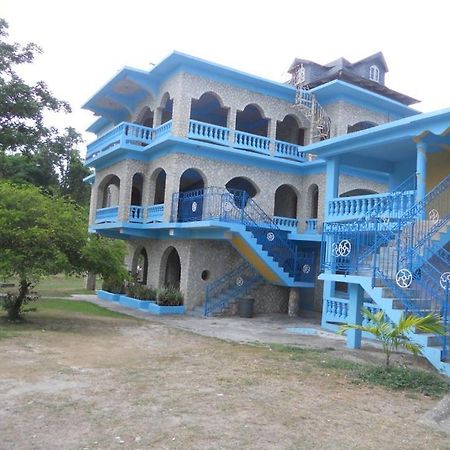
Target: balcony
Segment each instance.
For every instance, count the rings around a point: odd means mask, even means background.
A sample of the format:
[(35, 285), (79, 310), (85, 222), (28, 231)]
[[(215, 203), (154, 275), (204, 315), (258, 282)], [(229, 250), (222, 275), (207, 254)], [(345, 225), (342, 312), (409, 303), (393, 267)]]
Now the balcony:
[(412, 207), (415, 202), (415, 190), (411, 190), (394, 194), (390, 193), (358, 196), (335, 198), (328, 203), (328, 219), (330, 222), (335, 221), (355, 220), (364, 217), (367, 213), (376, 211), (377, 215), (380, 219), (392, 217), (398, 217)]
[[(134, 205), (129, 206), (128, 215), (128, 223), (137, 224), (159, 223), (163, 222), (164, 208), (164, 204), (158, 204), (143, 207)], [(98, 209), (96, 212), (95, 224), (119, 223), (119, 207), (117, 206)]]
[(123, 122), (107, 132), (103, 135), (87, 146), (86, 163), (90, 163), (97, 158), (112, 152), (120, 148), (138, 151), (141, 151), (150, 145), (154, 144), (170, 134), (172, 126), (172, 120), (156, 128), (151, 128), (131, 123)]
[[(190, 140), (196, 140), (233, 148), (244, 151), (298, 162), (312, 161), (312, 156), (303, 151), (303, 147), (298, 145), (261, 136), (193, 120), (189, 120), (189, 126), (186, 138)], [(100, 157), (121, 149), (137, 151), (142, 152), (172, 135), (172, 121), (168, 121), (159, 127), (153, 128), (126, 122), (121, 123), (87, 146), (86, 164), (89, 164)]]

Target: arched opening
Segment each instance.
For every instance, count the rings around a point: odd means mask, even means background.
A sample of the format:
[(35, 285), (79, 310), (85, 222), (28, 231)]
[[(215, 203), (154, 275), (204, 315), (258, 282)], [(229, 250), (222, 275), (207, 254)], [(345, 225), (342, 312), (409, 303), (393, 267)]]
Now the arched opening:
[(262, 113), (259, 108), (255, 105), (250, 104), (245, 107), (243, 111), (237, 111), (236, 120), (236, 130), (261, 136), (267, 136), (268, 130), (268, 119), (264, 118)]
[(347, 134), (348, 134), (366, 129), (368, 129), (377, 126), (378, 124), (368, 121), (360, 121), (362, 122), (358, 122), (353, 125), (349, 125), (347, 130)]
[(133, 177), (132, 183), (131, 200), (131, 205), (140, 206), (142, 205), (142, 201), (143, 181), (143, 175), (139, 173), (136, 173)]
[(305, 133), (305, 129), (299, 127), (298, 121), (294, 116), (290, 115), (286, 115), (283, 121), (277, 121), (276, 136), (277, 140), (286, 142), (298, 145), (304, 145)]
[(314, 184), (309, 187), (308, 191), (308, 195), (310, 208), (310, 218), (316, 219), (318, 216), (319, 193), (319, 190), (318, 185)]
[(135, 278), (136, 282), (146, 285), (147, 284), (148, 270), (148, 265), (149, 265), (147, 252), (145, 248), (141, 248), (140, 250), (138, 249), (135, 254), (133, 260), (132, 273)]
[(120, 183), (120, 179), (115, 175), (110, 175), (105, 178), (102, 182), (99, 187), (99, 201), (97, 207), (100, 208), (105, 208), (119, 205)]
[(191, 99), (191, 111), (190, 118), (193, 120), (225, 127), (227, 126), (228, 109), (222, 107), (221, 103), (215, 94), (209, 92), (204, 94), (198, 99)]
[(177, 251), (174, 247), (170, 247), (166, 251), (164, 255), (166, 259), (164, 273), (164, 287), (172, 287), (178, 289), (180, 288), (181, 272), (181, 264), (179, 255)]
[(234, 198), (234, 202), (237, 207), (242, 208), (246, 206), (249, 197), (253, 198), (258, 192), (256, 185), (249, 180), (245, 178), (241, 177), (235, 177), (227, 182), (225, 186), (228, 191), (232, 194)]
[(185, 171), (180, 177), (178, 211), (178, 222), (185, 222), (197, 220), (201, 220), (203, 209), (203, 191), (205, 184), (203, 177), (198, 170), (190, 168)]
[(275, 191), (274, 214), (275, 216), (293, 218), (297, 218), (297, 195), (295, 191), (291, 186), (287, 185), (282, 185)]
[(163, 124), (171, 120), (172, 120), (173, 108), (173, 98), (172, 100), (167, 92), (164, 96), (162, 101), (160, 111), (161, 109), (161, 124)]
[(162, 169), (159, 169), (159, 170), (156, 176), (155, 183), (154, 205), (163, 204), (165, 199), (166, 176), (166, 172)]
[(136, 123), (140, 124), (144, 126), (152, 128), (154, 119), (154, 114), (149, 107), (148, 108), (147, 106), (142, 109), (137, 118)]
[(361, 196), (377, 194), (377, 192), (372, 190), (366, 189), (360, 188), (362, 189), (354, 189), (341, 194), (339, 197), (346, 197)]

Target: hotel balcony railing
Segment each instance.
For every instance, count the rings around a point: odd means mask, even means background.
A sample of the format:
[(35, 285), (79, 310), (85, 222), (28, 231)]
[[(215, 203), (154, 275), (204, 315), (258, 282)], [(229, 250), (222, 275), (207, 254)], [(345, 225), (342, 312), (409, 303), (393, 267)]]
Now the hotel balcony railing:
[[(187, 138), (218, 144), (270, 156), (302, 162), (313, 160), (312, 156), (303, 151), (303, 147), (301, 146), (237, 130), (232, 131), (227, 128), (190, 119)], [(101, 156), (120, 148), (141, 151), (170, 135), (172, 130), (172, 121), (169, 121), (156, 128), (152, 128), (132, 123), (123, 122), (88, 145), (87, 150), (86, 162), (88, 163)]]
[[(128, 222), (140, 224), (147, 223), (159, 223), (163, 222), (164, 206), (163, 204), (157, 204), (143, 207), (141, 206), (133, 205), (129, 206), (128, 217)], [(95, 224), (116, 223), (119, 221), (119, 209), (118, 205), (113, 207), (103, 208), (97, 210), (96, 215)]]
[(170, 134), (173, 121), (169, 121), (156, 128), (152, 128), (132, 123), (123, 122), (107, 132), (103, 135), (87, 146), (86, 162), (89, 162), (101, 155), (111, 151), (117, 148), (126, 148), (136, 150), (142, 150), (149, 145), (156, 142), (165, 136)]
[(328, 220), (333, 221), (359, 219), (364, 216), (376, 206), (381, 219), (384, 214), (395, 215), (401, 214), (409, 209), (414, 205), (415, 199), (415, 191), (412, 190), (404, 192), (400, 195), (394, 196), (390, 193), (336, 198), (330, 201), (328, 205)]
[(112, 206), (114, 207), (109, 207), (98, 209), (96, 212), (96, 217), (95, 222), (96, 224), (107, 223), (113, 223), (118, 221), (118, 215), (119, 207), (117, 206)]
[(302, 146), (278, 140), (272, 140), (267, 137), (252, 134), (237, 130), (232, 133), (230, 129), (221, 126), (190, 120), (189, 125), (188, 138), (198, 140), (229, 146), (266, 155), (271, 155), (273, 146), (273, 156), (302, 162), (311, 160), (308, 154), (302, 150)]

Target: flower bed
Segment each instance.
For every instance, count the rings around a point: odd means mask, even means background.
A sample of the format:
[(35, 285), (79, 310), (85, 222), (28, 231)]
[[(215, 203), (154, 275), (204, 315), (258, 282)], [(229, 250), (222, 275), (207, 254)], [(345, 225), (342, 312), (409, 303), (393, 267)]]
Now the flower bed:
[(120, 296), (120, 294), (113, 293), (103, 290), (97, 290), (96, 293), (99, 298), (103, 300), (119, 302)]

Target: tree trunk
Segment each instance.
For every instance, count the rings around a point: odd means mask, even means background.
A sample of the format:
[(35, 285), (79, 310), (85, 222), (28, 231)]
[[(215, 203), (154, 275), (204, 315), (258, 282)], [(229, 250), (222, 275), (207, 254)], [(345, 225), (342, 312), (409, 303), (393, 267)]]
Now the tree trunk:
[(20, 280), (18, 294), (14, 301), (11, 302), (9, 306), (7, 311), (9, 320), (14, 321), (19, 320), (21, 316), (21, 310), (23, 303), (27, 296), (29, 288), (31, 284), (25, 280)]
[(386, 351), (386, 369), (389, 370), (390, 368), (390, 351)]
[(92, 272), (88, 272), (86, 277), (85, 280), (85, 286), (87, 290), (91, 290), (94, 291), (96, 287), (96, 274)]

